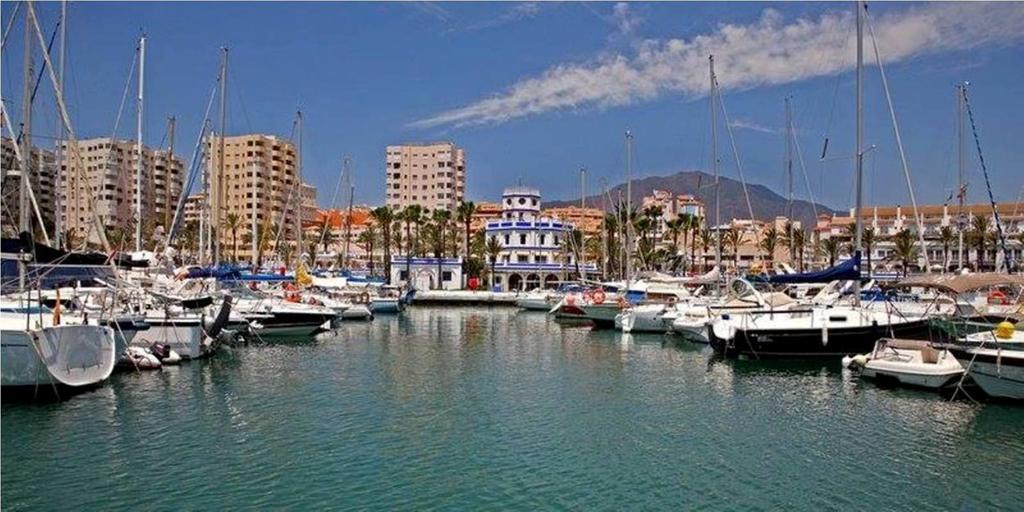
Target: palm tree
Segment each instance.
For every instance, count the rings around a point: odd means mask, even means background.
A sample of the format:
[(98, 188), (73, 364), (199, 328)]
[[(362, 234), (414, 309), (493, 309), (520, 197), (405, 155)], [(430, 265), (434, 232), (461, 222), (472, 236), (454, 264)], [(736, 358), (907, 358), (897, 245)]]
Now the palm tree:
[(988, 241), (988, 234), (990, 226), (989, 218), (983, 215), (978, 215), (971, 218), (971, 226), (970, 239), (977, 250), (976, 270), (980, 270), (983, 268), (986, 255), (986, 249)]
[(368, 256), (369, 275), (374, 275), (375, 266), (374, 263), (374, 246), (379, 236), (377, 227), (371, 223), (356, 239), (356, 243), (362, 245)]
[(406, 251), (405, 255), (406, 263), (406, 277), (407, 283), (411, 282), (411, 271), (410, 267), (413, 254), (413, 238), (411, 232), (411, 226), (414, 222), (418, 225), (421, 214), (421, 207), (418, 205), (411, 205), (402, 210), (400, 217), (405, 223), (405, 231)]
[[(665, 222), (666, 232), (670, 237), (672, 241), (671, 251), (674, 256), (679, 252), (679, 246), (678, 241), (680, 236), (686, 228), (688, 221), (685, 215), (684, 215)], [(684, 247), (685, 245), (685, 237), (684, 239)]]
[(496, 236), (492, 236), (486, 241), (485, 250), (490, 262), (490, 282), (492, 289), (494, 286), (495, 268), (497, 260), (503, 250), (503, 246)]
[(905, 278), (908, 273), (911, 260), (916, 260), (918, 252), (912, 232), (908, 229), (903, 229), (893, 237), (894, 245), (894, 256), (901, 261)]
[(952, 226), (947, 225), (941, 227), (938, 235), (938, 239), (941, 245), (943, 253), (943, 272), (949, 267), (949, 257), (950, 249), (953, 243), (957, 239), (957, 235)]
[(242, 226), (242, 218), (237, 212), (228, 212), (222, 222), (222, 228), (227, 230), (230, 232), (232, 240), (232, 260), (237, 263), (237, 232)]
[(654, 229), (656, 220), (655, 222), (651, 217), (645, 215), (638, 218), (633, 223), (638, 234), (636, 243), (637, 243), (636, 252), (639, 258), (641, 265), (646, 269), (649, 265), (648, 259), (653, 249), (651, 241), (648, 237), (648, 233)]
[[(715, 243), (714, 237), (709, 228), (700, 228), (699, 233), (695, 232), (695, 235), (699, 234), (701, 249), (702, 247), (702, 253), (706, 253), (708, 249)], [(695, 252), (696, 243), (691, 246), (691, 251)], [(701, 264), (702, 270), (705, 268), (705, 265)], [(695, 261), (695, 255), (693, 257)]]
[(383, 249), (385, 280), (389, 285), (391, 282), (391, 247), (393, 232), (393, 224), (396, 217), (394, 212), (389, 206), (382, 206), (372, 210), (370, 214), (373, 219), (380, 227)]
[(739, 262), (740, 258), (739, 253), (739, 248), (742, 242), (743, 235), (737, 226), (730, 226), (722, 235), (722, 242), (723, 246), (730, 246), (734, 257), (735, 268), (739, 269)]
[(585, 278), (581, 272), (581, 267), (580, 262), (583, 251), (584, 238), (582, 233), (578, 228), (573, 228), (563, 240), (563, 244), (574, 257), (576, 274), (581, 279)]
[(451, 211), (444, 209), (438, 209), (433, 212), (432, 218), (437, 232), (435, 235), (435, 256), (437, 259), (437, 281), (438, 289), (442, 289), (442, 261), (445, 255), (445, 236), (451, 216)]
[(820, 245), (821, 250), (829, 256), (829, 267), (834, 266), (841, 249), (842, 243), (839, 237), (834, 236), (821, 240)]
[(782, 238), (781, 234), (776, 227), (773, 226), (763, 232), (759, 247), (764, 250), (767, 262), (767, 267), (772, 268), (774, 261), (774, 256), (776, 248)]
[(470, 257), (470, 237), (471, 225), (476, 209), (475, 204), (471, 201), (461, 201), (456, 210), (456, 217), (458, 221), (464, 225), (464, 248), (463, 275), (465, 276), (468, 261)]
[(869, 278), (871, 276), (872, 268), (872, 258), (873, 248), (876, 242), (876, 233), (873, 227), (867, 227), (862, 230), (862, 242), (866, 255), (866, 259), (868, 274)]
[(797, 262), (799, 271), (803, 272), (804, 253), (806, 241), (805, 238), (805, 232), (801, 229), (794, 229), (792, 233), (790, 242), (794, 252), (795, 252), (794, 261)]

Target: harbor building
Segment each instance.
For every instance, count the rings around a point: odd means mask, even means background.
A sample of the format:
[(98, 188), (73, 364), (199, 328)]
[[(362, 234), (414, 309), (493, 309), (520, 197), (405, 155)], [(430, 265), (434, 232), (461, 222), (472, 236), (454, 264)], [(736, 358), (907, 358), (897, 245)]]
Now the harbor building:
[[(30, 186), (35, 197), (43, 223), (52, 237), (55, 218), (57, 162), (54, 151), (33, 146), (28, 164), (30, 171)], [(4, 206), (0, 215), (4, 233), (14, 235), (17, 231), (19, 222), (20, 200), (20, 166), (12, 139), (2, 136), (2, 154), (0, 154), (0, 182), (2, 182), (2, 201)], [(30, 206), (30, 216), (35, 220), (35, 215)]]
[(705, 217), (705, 204), (695, 196), (687, 194), (674, 194), (669, 191), (654, 189), (651, 195), (643, 197), (641, 204), (641, 210), (653, 207), (661, 208), (661, 214), (654, 228), (654, 234), (658, 240), (658, 247), (669, 247), (671, 240), (667, 234), (666, 223), (687, 215), (697, 219), (703, 224)]
[[(1002, 262), (1003, 254), (999, 244), (993, 207), (986, 203), (960, 205), (918, 205), (918, 211), (921, 215), (928, 260), (933, 270), (967, 267), (974, 269), (992, 269), (997, 261)], [(872, 229), (876, 239), (871, 249), (871, 263), (874, 271), (893, 271), (902, 265), (896, 254), (893, 236), (906, 229), (914, 233), (915, 246), (920, 244), (917, 234), (917, 220), (911, 207), (896, 206), (866, 206), (861, 211), (863, 226)], [(1024, 246), (1021, 237), (1024, 232), (1024, 202), (1004, 202), (996, 204), (1011, 260), (1019, 264), (1024, 258)], [(848, 214), (819, 215), (813, 231), (813, 242), (819, 245), (831, 238), (841, 238), (841, 259), (849, 256), (848, 248), (855, 223), (854, 212), (852, 208)], [(960, 232), (963, 233), (963, 262), (959, 261)], [(978, 227), (985, 227), (985, 237), (978, 237)], [(984, 240), (984, 252), (980, 251), (979, 242)], [(924, 265), (922, 257), (916, 265)]]
[(386, 205), (397, 211), (412, 205), (419, 205), (429, 211), (439, 208), (453, 210), (464, 199), (466, 176), (466, 160), (465, 151), (451, 142), (437, 142), (435, 143), (417, 143), (387, 146), (385, 163), (386, 171), (386, 184), (385, 195)]
[[(61, 143), (60, 174), (59, 188), (63, 196), (60, 213), (64, 228), (93, 243), (99, 243), (99, 236), (93, 228), (93, 210), (99, 216), (104, 228), (133, 230), (137, 219), (135, 209), (137, 158), (136, 141), (106, 138), (78, 139), (77, 150), (80, 161), (67, 141)], [(144, 233), (156, 231), (158, 227), (165, 229), (170, 223), (183, 187), (184, 165), (182, 160), (166, 150), (142, 146), (141, 202)], [(78, 169), (79, 161), (85, 169)]]
[[(446, 290), (459, 290), (462, 286), (462, 257), (440, 259), (433, 257), (415, 257), (408, 259), (404, 256), (393, 256), (391, 267), (391, 283), (398, 286), (404, 286), (409, 283), (419, 290), (441, 289)], [(440, 287), (436, 284), (440, 273)]]
[(487, 222), (485, 229), (486, 237), (501, 244), (502, 250), (494, 266), (494, 286), (506, 290), (527, 290), (543, 286), (550, 287), (578, 272), (588, 275), (595, 275), (598, 271), (596, 263), (588, 263), (576, 260), (574, 254), (584, 249), (573, 250), (569, 245), (568, 235), (576, 228), (573, 224), (541, 216), (541, 194), (536, 188), (516, 186), (504, 189), (501, 203), (502, 215), (500, 219)]
[[(254, 213), (257, 225), (284, 226), (281, 240), (294, 241), (299, 234), (295, 229), (303, 223), (314, 220), (316, 215), (316, 188), (301, 181), (298, 157), (294, 143), (274, 135), (262, 134), (246, 134), (224, 137), (224, 153), (223, 188), (218, 185), (217, 177), (220, 172), (220, 137), (208, 138), (207, 153), (209, 157), (211, 174), (210, 191), (212, 198), (208, 205), (211, 217), (215, 217), (218, 190), (223, 196), (223, 205), (218, 216), (212, 223), (222, 227), (228, 215), (233, 213), (242, 219), (242, 232), (249, 233)], [(222, 259), (234, 253), (231, 246), (232, 238), (229, 230), (221, 228), (220, 233)], [(243, 261), (252, 260), (251, 243), (243, 243), (243, 236), (238, 236), (237, 257)]]
[[(768, 221), (757, 219), (733, 219), (727, 223), (710, 227), (712, 245), (695, 251), (705, 268), (713, 268), (716, 258), (716, 249), (714, 245), (719, 230), (722, 237), (722, 253), (721, 260), (724, 268), (748, 271), (765, 271), (769, 265), (786, 264), (796, 268), (802, 255), (805, 263), (813, 262), (814, 251), (806, 244), (801, 255), (799, 246), (790, 251), (787, 235), (789, 227), (789, 219), (784, 216), (778, 216), (772, 220)], [(774, 249), (769, 256), (764, 244), (766, 234), (774, 228), (776, 234)], [(802, 229), (800, 221), (794, 221), (791, 226), (794, 231)]]

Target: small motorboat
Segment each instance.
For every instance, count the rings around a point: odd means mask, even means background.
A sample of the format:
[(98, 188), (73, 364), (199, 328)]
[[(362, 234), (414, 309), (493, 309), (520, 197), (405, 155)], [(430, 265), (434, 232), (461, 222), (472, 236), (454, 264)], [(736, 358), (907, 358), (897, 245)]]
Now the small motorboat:
[(1017, 330), (1011, 322), (1001, 322), (994, 330), (969, 334), (956, 342), (947, 345), (950, 351), (966, 369), (971, 379), (990, 397), (1003, 399), (1024, 400), (1024, 331)]
[(858, 370), (863, 377), (896, 382), (903, 385), (933, 389), (939, 389), (961, 378), (965, 369), (949, 350), (934, 347), (929, 341), (883, 338), (878, 340), (870, 353), (844, 357), (843, 366)]

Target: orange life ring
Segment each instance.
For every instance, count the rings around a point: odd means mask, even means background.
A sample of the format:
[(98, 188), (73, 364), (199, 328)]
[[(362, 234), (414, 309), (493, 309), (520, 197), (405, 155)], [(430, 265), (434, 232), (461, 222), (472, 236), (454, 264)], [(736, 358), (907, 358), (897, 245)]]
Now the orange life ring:
[(593, 302), (598, 305), (603, 304), (606, 299), (606, 295), (604, 291), (600, 289), (594, 291), (592, 295)]
[(296, 302), (294, 303), (300, 302), (300, 298), (298, 293), (296, 292), (291, 292), (286, 294), (286, 301), (291, 302)]
[(996, 290), (989, 293), (987, 298), (989, 304), (1000, 305), (1009, 305), (1010, 303), (1008, 298), (1004, 292)]

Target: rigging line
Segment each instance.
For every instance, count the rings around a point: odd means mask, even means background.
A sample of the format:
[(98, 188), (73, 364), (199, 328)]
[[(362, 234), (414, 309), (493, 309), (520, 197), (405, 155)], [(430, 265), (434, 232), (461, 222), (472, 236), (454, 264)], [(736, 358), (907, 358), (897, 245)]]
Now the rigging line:
[(924, 224), (922, 215), (918, 207), (912, 183), (909, 165), (905, 152), (889, 87), (877, 41), (875, 37), (872, 24), (866, 8), (864, 8), (864, 17), (872, 42), (874, 52), (879, 71), (897, 145), (898, 152), (904, 173), (909, 194), (918, 230), (918, 236), (921, 247), (921, 251), (926, 269), (926, 273), (930, 272), (930, 263), (927, 248), (924, 237)]
[[(209, 99), (203, 117), (199, 134), (188, 164), (187, 182), (182, 189), (171, 225), (168, 229), (168, 236), (165, 244), (169, 246), (173, 241), (177, 228), (180, 223), (186, 201), (200, 174), (199, 170), (205, 161), (205, 151), (200, 153), (204, 137), (207, 132), (207, 124), (217, 90), (216, 81), (211, 89)], [(201, 212), (200, 217), (204, 217)], [(208, 196), (204, 201), (208, 200)]]
[(754, 215), (745, 177), (744, 177), (742, 164), (728, 114), (724, 102), (724, 95), (721, 94), (721, 88), (716, 76), (715, 83), (718, 92), (718, 97), (731, 145), (737, 169), (741, 182), (750, 219), (754, 220)]
[(816, 222), (818, 217), (818, 212), (815, 198), (813, 193), (811, 187), (802, 151), (796, 133), (795, 123), (791, 119), (790, 124), (791, 139), (792, 138), (798, 158), (805, 184)]
[(1004, 260), (1004, 264), (1008, 265), (1010, 261), (1010, 257), (996, 202), (995, 201), (986, 164), (981, 149), (979, 136), (969, 99), (966, 85), (962, 89), (964, 102), (968, 115), (977, 152), (984, 177), (989, 198), (992, 209), (997, 231), (1000, 241), (1000, 245), (1003, 252)]
[(20, 9), (22, 2), (16, 2), (15, 6), (10, 19), (3, 33), (2, 42), (0, 42), (0, 49), (5, 47), (8, 37), (10, 34), (17, 17), (18, 12)]

